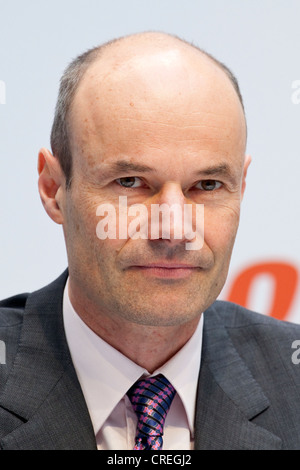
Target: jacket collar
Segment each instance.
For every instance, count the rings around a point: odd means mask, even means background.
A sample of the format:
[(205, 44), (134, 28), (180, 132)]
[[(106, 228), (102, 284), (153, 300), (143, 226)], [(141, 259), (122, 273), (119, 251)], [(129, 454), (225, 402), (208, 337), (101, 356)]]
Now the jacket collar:
[(204, 329), (202, 359), (198, 388), (197, 407), (195, 430), (195, 449), (222, 449), (226, 450), (237, 449), (277, 449), (281, 447), (281, 439), (257, 425), (251, 422), (254, 417), (268, 409), (270, 404), (261, 387), (253, 377), (250, 371), (238, 353), (225, 326), (222, 317), (218, 312), (215, 303), (204, 315)]

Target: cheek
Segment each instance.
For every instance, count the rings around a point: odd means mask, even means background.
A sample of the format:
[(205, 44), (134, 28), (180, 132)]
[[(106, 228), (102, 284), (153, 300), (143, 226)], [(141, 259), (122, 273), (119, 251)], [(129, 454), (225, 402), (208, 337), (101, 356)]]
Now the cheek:
[(69, 251), (72, 250), (72, 257), (86, 260), (88, 264), (99, 264), (103, 265), (116, 256), (125, 244), (127, 240), (117, 238), (114, 234), (115, 230), (118, 234), (118, 210), (115, 211), (117, 217), (107, 217), (107, 213), (100, 215), (98, 210), (99, 206), (105, 206), (105, 202), (89, 197), (84, 197), (73, 201), (68, 206), (65, 228), (66, 237), (69, 247)]
[(213, 251), (215, 256), (219, 253), (224, 254), (228, 252), (231, 253), (232, 248), (235, 240), (239, 222), (239, 205), (235, 206), (220, 206), (212, 208), (205, 208), (204, 236), (206, 245)]
[(64, 226), (63, 226), (69, 261), (85, 263), (85, 262), (90, 263), (94, 252), (93, 246), (96, 242), (97, 238), (96, 233), (96, 222), (97, 224), (96, 211), (92, 203), (85, 198), (80, 198), (80, 193), (71, 189), (69, 193), (66, 201), (64, 217)]
[(103, 204), (103, 200), (96, 194), (91, 191), (88, 191), (79, 185), (76, 189), (72, 188), (69, 194), (69, 198), (67, 199), (66, 210), (66, 224), (69, 229), (73, 231), (74, 235), (81, 237), (86, 237), (90, 239), (96, 238), (96, 228), (99, 218), (97, 215), (97, 209), (100, 204)]

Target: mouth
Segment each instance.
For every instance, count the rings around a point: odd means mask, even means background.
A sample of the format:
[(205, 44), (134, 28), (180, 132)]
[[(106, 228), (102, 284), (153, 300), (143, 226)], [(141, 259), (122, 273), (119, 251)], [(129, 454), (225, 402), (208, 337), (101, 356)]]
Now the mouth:
[(153, 264), (141, 265), (135, 266), (131, 266), (130, 269), (138, 272), (142, 275), (159, 278), (168, 279), (184, 279), (190, 276), (201, 268), (187, 264), (169, 263), (155, 263)]

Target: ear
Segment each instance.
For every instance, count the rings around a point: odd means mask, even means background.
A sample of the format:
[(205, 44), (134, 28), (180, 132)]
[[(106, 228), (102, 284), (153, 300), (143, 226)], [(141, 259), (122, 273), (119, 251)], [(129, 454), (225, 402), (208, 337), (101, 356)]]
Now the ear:
[(241, 197), (243, 198), (246, 186), (246, 179), (248, 168), (250, 164), (252, 159), (250, 155), (246, 155), (245, 158), (244, 162), (243, 175), (242, 180), (241, 193)]
[(59, 162), (57, 158), (53, 156), (49, 150), (45, 148), (42, 148), (39, 153), (38, 158), (38, 171), (39, 175), (38, 184), (39, 191), (42, 202), (45, 209), (50, 218), (55, 222), (59, 224), (63, 223), (62, 201), (65, 187), (65, 178)]

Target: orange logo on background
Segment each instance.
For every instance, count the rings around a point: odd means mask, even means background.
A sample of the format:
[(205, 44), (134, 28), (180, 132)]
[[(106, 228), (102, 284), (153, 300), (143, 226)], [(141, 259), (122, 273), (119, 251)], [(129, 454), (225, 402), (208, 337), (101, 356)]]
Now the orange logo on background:
[(288, 263), (278, 262), (270, 262), (266, 263), (256, 264), (244, 270), (234, 279), (228, 295), (226, 299), (245, 307), (250, 308), (250, 290), (253, 282), (261, 275), (270, 275), (274, 281), (274, 288), (270, 295), (272, 295), (272, 300), (270, 310), (269, 312), (264, 312), (268, 315), (281, 320), (287, 318), (290, 309), (297, 291), (299, 276), (297, 269), (292, 265)]

